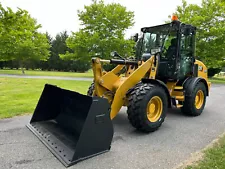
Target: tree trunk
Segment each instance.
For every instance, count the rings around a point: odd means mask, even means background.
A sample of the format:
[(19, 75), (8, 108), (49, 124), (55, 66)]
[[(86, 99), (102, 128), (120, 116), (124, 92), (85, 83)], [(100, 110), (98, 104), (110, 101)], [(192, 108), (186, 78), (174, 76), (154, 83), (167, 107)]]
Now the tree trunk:
[(22, 73), (24, 76), (25, 72), (23, 66), (22, 69)]
[(25, 73), (23, 65), (23, 61), (21, 61), (20, 64), (20, 66), (22, 70), (22, 74), (24, 75)]

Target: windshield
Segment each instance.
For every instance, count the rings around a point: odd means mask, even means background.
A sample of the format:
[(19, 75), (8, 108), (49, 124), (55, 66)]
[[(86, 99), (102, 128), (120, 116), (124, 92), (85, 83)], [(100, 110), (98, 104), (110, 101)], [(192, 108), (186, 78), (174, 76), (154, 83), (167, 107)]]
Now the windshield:
[(142, 48), (143, 53), (151, 53), (152, 50), (159, 50), (159, 52), (161, 48), (164, 44), (165, 39), (167, 36), (166, 34), (162, 34), (158, 33), (159, 34), (153, 33), (146, 32), (148, 33), (144, 33), (143, 41)]
[[(143, 28), (142, 30), (143, 34), (142, 49), (142, 54), (145, 53), (155, 54), (155, 53), (159, 52), (163, 52), (169, 48), (174, 40), (175, 39), (177, 38), (177, 29), (176, 25), (164, 24), (166, 25), (162, 25), (154, 27)], [(175, 45), (177, 44), (172, 44)]]

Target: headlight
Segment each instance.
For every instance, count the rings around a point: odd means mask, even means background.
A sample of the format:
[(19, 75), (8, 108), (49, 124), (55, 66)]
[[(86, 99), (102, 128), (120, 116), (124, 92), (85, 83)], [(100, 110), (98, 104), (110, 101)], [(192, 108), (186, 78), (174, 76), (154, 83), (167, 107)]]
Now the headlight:
[(109, 54), (113, 57), (117, 56), (116, 55), (116, 52), (114, 51)]

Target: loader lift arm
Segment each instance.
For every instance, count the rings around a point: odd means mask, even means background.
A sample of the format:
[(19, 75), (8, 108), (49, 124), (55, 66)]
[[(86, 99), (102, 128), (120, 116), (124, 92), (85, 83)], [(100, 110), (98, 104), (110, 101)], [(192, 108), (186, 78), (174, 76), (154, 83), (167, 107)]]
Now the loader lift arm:
[[(126, 99), (126, 93), (139, 82), (140, 82), (143, 77), (149, 76), (153, 79), (155, 78), (156, 72), (153, 70), (157, 70), (157, 63), (156, 65), (154, 64), (155, 60), (156, 57), (151, 57), (145, 62), (139, 62), (140, 66), (136, 70), (133, 64), (136, 62), (130, 62), (125, 60), (120, 60), (120, 65), (116, 66), (113, 70), (104, 74), (101, 67), (101, 62), (105, 62), (110, 63), (110, 60), (102, 60), (98, 58), (94, 58), (92, 59), (92, 63), (94, 78), (95, 88), (95, 92), (92, 94), (101, 97), (107, 98), (109, 102), (111, 105), (111, 109), (110, 116), (112, 120), (118, 113), (121, 108), (125, 103)], [(123, 65), (128, 65), (134, 68), (133, 72), (126, 77), (125, 75), (125, 77), (118, 75), (119, 71), (125, 66)], [(111, 93), (111, 95), (106, 95), (106, 93)]]

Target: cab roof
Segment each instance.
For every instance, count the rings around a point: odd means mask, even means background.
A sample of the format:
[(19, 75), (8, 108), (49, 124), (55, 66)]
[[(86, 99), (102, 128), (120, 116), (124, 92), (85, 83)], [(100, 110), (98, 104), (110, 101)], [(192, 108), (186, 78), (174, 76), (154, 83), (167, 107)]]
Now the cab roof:
[(183, 29), (187, 29), (188, 28), (194, 31), (197, 29), (197, 28), (189, 24), (186, 24), (179, 21), (173, 21), (173, 22), (160, 25), (158, 25), (150, 27), (145, 27), (141, 28), (141, 30), (143, 33), (150, 32), (150, 33), (153, 32), (157, 33), (158, 32), (165, 32), (163, 31), (168, 32), (170, 29), (171, 31), (171, 27), (172, 27), (172, 31), (176, 31), (180, 29), (179, 28)]

